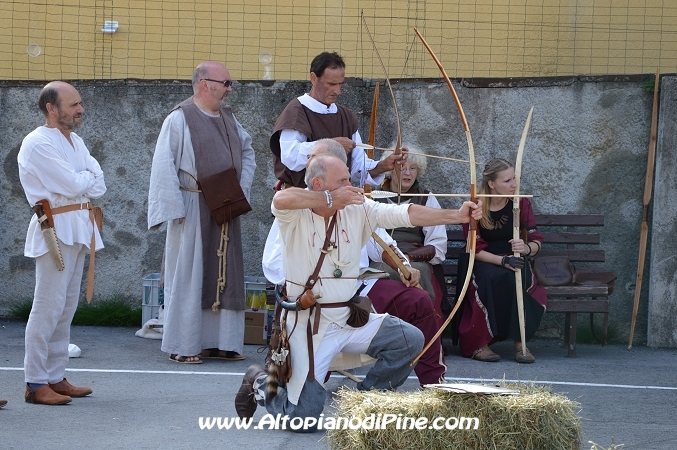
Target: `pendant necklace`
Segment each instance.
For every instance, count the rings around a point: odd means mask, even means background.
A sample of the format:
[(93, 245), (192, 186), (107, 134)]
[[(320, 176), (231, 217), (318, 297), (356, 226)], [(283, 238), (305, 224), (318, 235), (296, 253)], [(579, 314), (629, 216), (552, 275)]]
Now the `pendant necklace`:
[[(340, 260), (340, 256), (338, 242), (338, 236), (333, 242), (331, 241), (326, 251), (336, 269), (332, 273), (333, 278), (342, 278), (343, 273), (340, 267), (348, 265), (350, 263), (342, 263)], [(334, 230), (332, 230), (332, 234), (338, 235), (337, 231), (338, 227), (336, 223), (334, 226)], [(313, 217), (311, 216), (313, 226), (317, 233), (317, 229)], [(334, 256), (333, 251), (336, 250), (338, 254), (338, 259)], [(327, 234), (325, 232), (325, 237)]]
[[(336, 249), (338, 254), (338, 259), (340, 262), (339, 240), (337, 234), (338, 236), (337, 229), (337, 224), (335, 224), (334, 227), (333, 233), (335, 237), (335, 241), (334, 241), (333, 245), (336, 245)], [(335, 269), (333, 273), (334, 278), (341, 278), (343, 273), (336, 262), (332, 256), (332, 262), (334, 263)]]

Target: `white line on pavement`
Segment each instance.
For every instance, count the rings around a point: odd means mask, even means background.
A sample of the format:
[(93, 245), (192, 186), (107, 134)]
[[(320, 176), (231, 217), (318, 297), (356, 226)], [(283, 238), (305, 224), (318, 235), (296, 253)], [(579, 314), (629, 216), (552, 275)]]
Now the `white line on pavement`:
[[(639, 385), (614, 384), (598, 383), (590, 383), (566, 381), (550, 381), (544, 380), (538, 381), (520, 380), (498, 379), (464, 378), (459, 378), (449, 377), (448, 381), (465, 381), (477, 383), (499, 383), (497, 382), (549, 385), (577, 386), (586, 387), (599, 387), (625, 389), (671, 390), (672, 391), (677, 391), (677, 387), (663, 386)], [(191, 375), (205, 375), (228, 376), (242, 377), (245, 373), (229, 372), (185, 371), (147, 370), (119, 369), (85, 369), (67, 368), (68, 372), (116, 373), (141, 374)], [(0, 371), (24, 371), (23, 367), (0, 367)], [(346, 378), (342, 375), (332, 375), (332, 378)], [(409, 379), (416, 380), (416, 376), (410, 376)]]

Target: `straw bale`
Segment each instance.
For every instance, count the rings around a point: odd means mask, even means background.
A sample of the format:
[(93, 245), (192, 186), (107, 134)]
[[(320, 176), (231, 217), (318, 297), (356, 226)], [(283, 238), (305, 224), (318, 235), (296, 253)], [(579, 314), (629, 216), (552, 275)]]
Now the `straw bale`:
[[(551, 393), (548, 387), (519, 384), (505, 384), (500, 386), (520, 391), (520, 395), (493, 395), (457, 394), (429, 389), (413, 392), (369, 391), (365, 392), (342, 388), (335, 395), (336, 418), (356, 418), (365, 419), (374, 416), (374, 426), (381, 421), (387, 413), (402, 417), (399, 430), (396, 422), (371, 429), (351, 429), (342, 424), (340, 429), (327, 430), (327, 439), (331, 448), (337, 450), (388, 449), (494, 449), (513, 450), (546, 449), (552, 450), (579, 449), (581, 435), (580, 420), (577, 414), (581, 405), (558, 394)], [(475, 430), (471, 421), (461, 422), (455, 429), (432, 429), (431, 423), (437, 417), (448, 418), (477, 418), (480, 422)], [(426, 417), (429, 424), (420, 429), (407, 422), (408, 429), (403, 429), (403, 417)], [(450, 420), (450, 428), (457, 422)]]

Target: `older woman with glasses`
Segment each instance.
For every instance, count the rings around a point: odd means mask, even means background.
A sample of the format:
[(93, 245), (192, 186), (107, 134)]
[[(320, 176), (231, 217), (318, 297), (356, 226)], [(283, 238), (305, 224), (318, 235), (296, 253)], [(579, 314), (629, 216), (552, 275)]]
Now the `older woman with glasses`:
[[(447, 248), (447, 237), (445, 225), (427, 227), (399, 228), (392, 230), (388, 230), (400, 249), (405, 252), (412, 266), (421, 272), (421, 286), (430, 294), (438, 320), (438, 326), (443, 324), (443, 310), (449, 311), (446, 287), (441, 263), (445, 260)], [(427, 167), (427, 161), (426, 157), (419, 155), (419, 151), (411, 146), (407, 145), (410, 152), (402, 166), (402, 175), (400, 180), (392, 176), (392, 172), (386, 173), (386, 178), (382, 186), (383, 190), (407, 194), (426, 194), (431, 193), (420, 184), (419, 179), (425, 172)], [(441, 208), (439, 203), (434, 196), (402, 196), (399, 203), (413, 203), (435, 208)], [(393, 279), (399, 280), (399, 276), (392, 268), (379, 266), (380, 269), (388, 271)], [(384, 202), (397, 203), (397, 198), (377, 199), (377, 201)], [(381, 159), (387, 158), (391, 152), (385, 152)]]

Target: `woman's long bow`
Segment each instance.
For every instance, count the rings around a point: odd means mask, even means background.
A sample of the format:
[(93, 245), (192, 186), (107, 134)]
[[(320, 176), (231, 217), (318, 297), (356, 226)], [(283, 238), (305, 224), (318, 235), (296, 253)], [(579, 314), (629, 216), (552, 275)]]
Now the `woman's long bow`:
[[(462, 106), (453, 86), (442, 65), (426, 41), (416, 28), (413, 29), (437, 65), (450, 90), (453, 97), (461, 119), (467, 140), (470, 164), (470, 198), (472, 202), (477, 202), (475, 156), (469, 127)], [(466, 248), (470, 256), (466, 275), (461, 292), (457, 298), (456, 303), (452, 311), (441, 327), (409, 365), (414, 365), (420, 358), (440, 336), (452, 319), (457, 311), (467, 291), (471, 279), (475, 261), (476, 243), (476, 222), (470, 218), (468, 238)]]
[[(515, 166), (515, 184), (516, 182), (515, 196), (513, 200), (513, 240), (520, 239), (520, 209), (519, 200), (520, 186), (523, 152), (533, 111), (533, 106), (528, 115), (521, 138), (517, 154)], [(523, 288), (522, 272), (519, 270), (515, 272), (515, 278), (516, 296), (522, 348), (522, 354), (526, 356), (525, 324), (524, 311)], [(514, 256), (519, 257), (521, 256), (519, 252), (515, 252)]]

